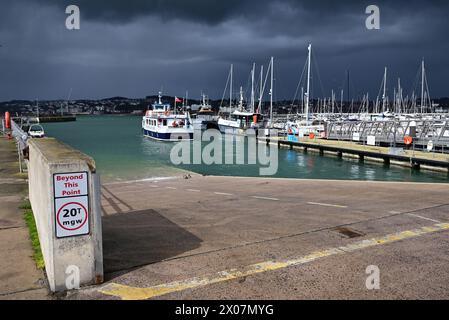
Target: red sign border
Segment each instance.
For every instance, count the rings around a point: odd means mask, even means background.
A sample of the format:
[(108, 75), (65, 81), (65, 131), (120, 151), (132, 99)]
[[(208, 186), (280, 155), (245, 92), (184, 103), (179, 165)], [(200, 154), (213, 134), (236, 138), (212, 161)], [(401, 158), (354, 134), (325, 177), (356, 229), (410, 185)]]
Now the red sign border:
[[(76, 231), (80, 229), (87, 223), (88, 219), (88, 212), (84, 205), (80, 204), (82, 203), (74, 202), (70, 202), (65, 204), (58, 210), (56, 217), (57, 222), (60, 227), (67, 231), (74, 232), (72, 231)], [(65, 228), (61, 223), (59, 217), (59, 215), (62, 209), (67, 206), (69, 205), (73, 205), (73, 204), (81, 206), (85, 213), (85, 219), (83, 223), (78, 227), (74, 229)]]

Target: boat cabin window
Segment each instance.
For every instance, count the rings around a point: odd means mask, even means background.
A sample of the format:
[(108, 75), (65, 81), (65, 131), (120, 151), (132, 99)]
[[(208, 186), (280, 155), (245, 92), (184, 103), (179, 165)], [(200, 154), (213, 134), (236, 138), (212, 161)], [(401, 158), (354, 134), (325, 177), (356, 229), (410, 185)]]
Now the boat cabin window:
[(163, 121), (163, 126), (167, 126), (167, 121), (165, 118)]

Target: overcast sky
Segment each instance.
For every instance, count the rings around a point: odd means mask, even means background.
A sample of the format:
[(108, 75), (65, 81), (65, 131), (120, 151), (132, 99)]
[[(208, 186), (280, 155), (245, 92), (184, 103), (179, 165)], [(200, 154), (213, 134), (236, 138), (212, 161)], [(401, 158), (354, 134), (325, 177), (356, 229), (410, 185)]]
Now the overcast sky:
[[(329, 96), (332, 89), (338, 92), (345, 86), (346, 70), (350, 69), (351, 95), (355, 98), (368, 91), (373, 99), (378, 93), (385, 65), (389, 67), (388, 88), (390, 96), (400, 76), (405, 93), (409, 95), (415, 84), (421, 86), (415, 80), (422, 57), (426, 60), (431, 97), (449, 96), (449, 40), (449, 1), (387, 1), (208, 0), (0, 0), (0, 100), (21, 99), (66, 99), (72, 87), (74, 99), (88, 98), (93, 99), (115, 96), (140, 97), (156, 93), (163, 87), (164, 94), (183, 96), (187, 89), (191, 98), (199, 98), (201, 90), (213, 98), (222, 98), (231, 62), (235, 65), (235, 90), (241, 84), (246, 91), (252, 63), (267, 65), (271, 56), (275, 57), (275, 99), (293, 98), (306, 59), (308, 42), (312, 43), (314, 52), (313, 96)], [(65, 7), (70, 4), (77, 4), (81, 11), (81, 30), (70, 31), (65, 28)], [(367, 30), (365, 26), (365, 9), (370, 3), (380, 6), (381, 30)]]

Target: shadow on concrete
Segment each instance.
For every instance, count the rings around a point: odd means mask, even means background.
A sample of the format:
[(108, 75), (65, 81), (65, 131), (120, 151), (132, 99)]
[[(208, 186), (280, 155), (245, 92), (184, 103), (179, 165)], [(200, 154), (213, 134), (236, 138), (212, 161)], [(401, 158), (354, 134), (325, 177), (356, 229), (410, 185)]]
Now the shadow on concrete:
[(202, 240), (166, 218), (156, 211), (150, 209), (146, 210), (112, 215), (103, 217), (103, 234), (104, 268), (107, 279), (135, 268), (164, 260), (181, 254), (199, 247)]
[[(128, 211), (133, 211), (134, 209), (124, 201), (118, 197), (105, 186), (102, 186), (102, 190), (101, 194), (102, 196), (110, 205), (116, 212), (117, 213), (123, 213), (123, 209), (122, 211), (119, 206), (121, 204), (126, 207)], [(104, 216), (105, 214), (105, 210), (102, 205), (102, 212)]]

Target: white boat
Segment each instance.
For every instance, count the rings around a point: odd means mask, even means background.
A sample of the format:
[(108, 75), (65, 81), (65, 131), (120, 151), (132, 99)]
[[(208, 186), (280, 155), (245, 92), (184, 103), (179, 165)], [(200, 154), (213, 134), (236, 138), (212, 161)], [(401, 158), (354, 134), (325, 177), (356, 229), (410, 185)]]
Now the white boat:
[(287, 124), (287, 129), (289, 133), (294, 133), (300, 136), (309, 136), (312, 134), (321, 136), (325, 129), (322, 123), (323, 121), (319, 119), (314, 119), (309, 112), (310, 94), (311, 68), (312, 50), (312, 46), (310, 43), (308, 47), (307, 70), (307, 90), (304, 95), (305, 101), (305, 119), (300, 119), (296, 121), (294, 125)]
[(241, 87), (240, 94), (240, 100), (238, 109), (231, 113), (228, 118), (219, 117), (218, 121), (218, 125), (219, 129), (222, 133), (228, 133), (240, 135), (244, 135), (247, 129), (252, 129), (257, 130), (265, 127), (266, 124), (261, 114), (247, 111), (244, 106), (243, 92)]
[(189, 113), (178, 114), (171, 111), (171, 106), (167, 103), (162, 103), (162, 94), (159, 92), (159, 99), (157, 103), (152, 104), (152, 109), (147, 111), (142, 120), (142, 127), (144, 136), (161, 141), (193, 140), (194, 128)]
[(217, 119), (217, 117), (212, 109), (211, 105), (207, 102), (206, 94), (205, 96), (203, 93), (202, 98), (202, 102), (196, 115), (193, 120), (193, 125), (195, 130), (205, 130), (208, 128), (208, 124), (213, 122), (216, 123)]

